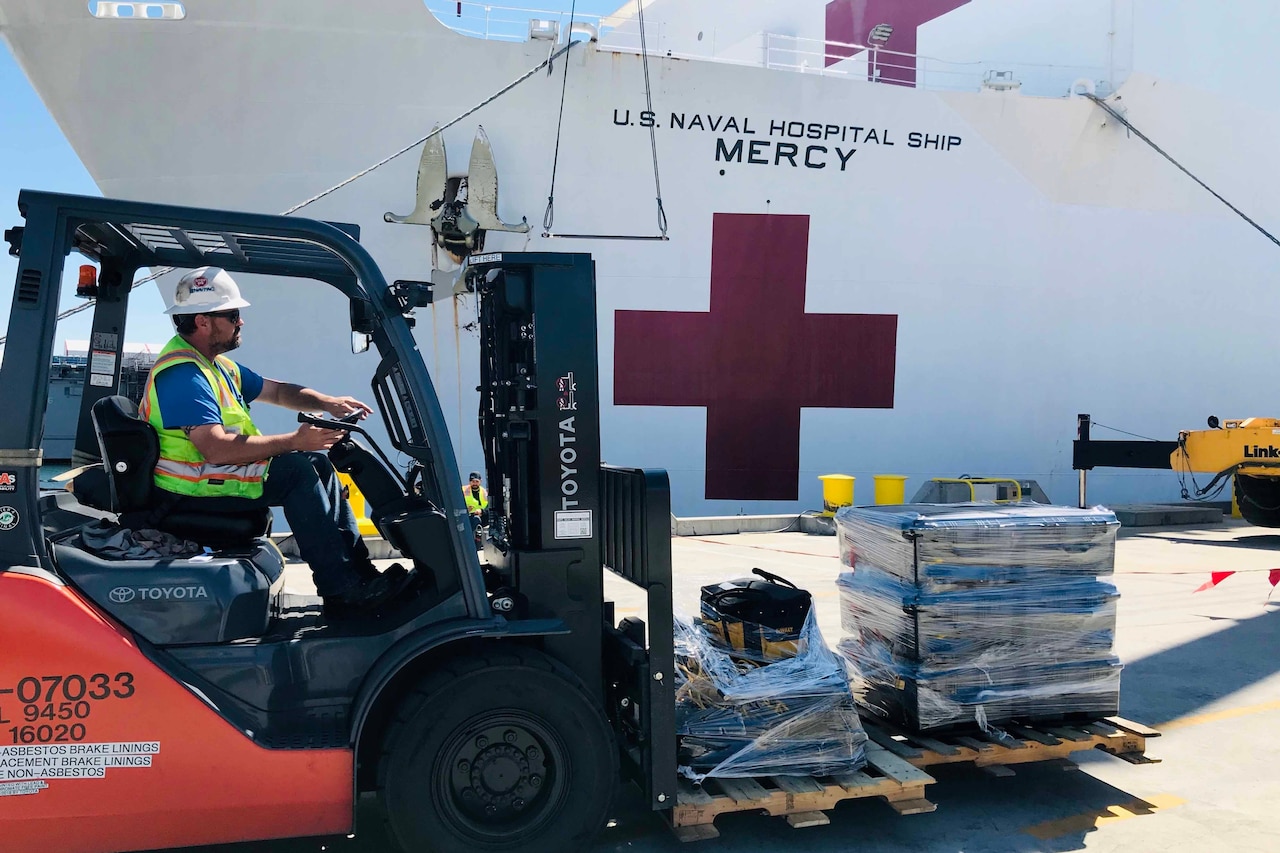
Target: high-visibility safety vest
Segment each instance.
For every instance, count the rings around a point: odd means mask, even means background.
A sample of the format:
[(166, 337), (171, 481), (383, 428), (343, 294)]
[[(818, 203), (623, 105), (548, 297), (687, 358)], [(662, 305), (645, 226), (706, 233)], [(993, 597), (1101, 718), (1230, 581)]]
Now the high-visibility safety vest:
[(177, 364), (195, 363), (218, 398), (223, 428), (229, 433), (260, 436), (241, 400), (241, 377), (238, 364), (219, 354), (212, 363), (179, 336), (175, 336), (162, 350), (149, 374), (139, 414), (155, 429), (159, 439), (159, 456), (154, 477), (157, 486), (170, 492), (195, 497), (231, 496), (254, 499), (261, 496), (270, 460), (235, 465), (217, 464), (206, 461), (183, 430), (164, 428), (154, 381), (160, 372)]
[(483, 486), (479, 488), (479, 499), (477, 500), (473, 493), (471, 486), (468, 484), (463, 487), (464, 497), (469, 514), (479, 513), (487, 508), (489, 504), (486, 491)]

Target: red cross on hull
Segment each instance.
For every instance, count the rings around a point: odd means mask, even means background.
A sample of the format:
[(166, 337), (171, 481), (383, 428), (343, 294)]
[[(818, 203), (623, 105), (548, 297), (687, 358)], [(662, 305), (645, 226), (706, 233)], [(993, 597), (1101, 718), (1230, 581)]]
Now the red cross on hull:
[(807, 271), (809, 216), (796, 215), (714, 214), (710, 312), (617, 311), (615, 317), (615, 405), (707, 407), (706, 499), (797, 500), (798, 494), (801, 408), (893, 408), (897, 315), (809, 314), (804, 311)]

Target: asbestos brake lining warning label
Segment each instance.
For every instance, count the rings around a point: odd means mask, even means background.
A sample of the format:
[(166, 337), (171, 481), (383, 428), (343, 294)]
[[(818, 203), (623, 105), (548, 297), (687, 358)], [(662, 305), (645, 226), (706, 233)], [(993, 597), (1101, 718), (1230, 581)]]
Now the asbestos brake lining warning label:
[(21, 780), (40, 780), (64, 778), (104, 778), (109, 768), (150, 768), (160, 749), (159, 741), (140, 742), (81, 743), (22, 746), (0, 746), (0, 783)]

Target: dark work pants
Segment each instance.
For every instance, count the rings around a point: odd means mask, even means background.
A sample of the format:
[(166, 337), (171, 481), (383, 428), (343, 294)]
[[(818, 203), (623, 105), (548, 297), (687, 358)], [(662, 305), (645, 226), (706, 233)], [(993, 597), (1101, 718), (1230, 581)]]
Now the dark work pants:
[(303, 559), (310, 565), (317, 590), (321, 596), (339, 595), (354, 587), (361, 575), (361, 567), (371, 565), (369, 552), (359, 535), (356, 519), (347, 501), (342, 498), (340, 480), (324, 452), (290, 452), (271, 459), (262, 497), (255, 499), (231, 497), (188, 498), (182, 503), (189, 509), (193, 503), (213, 511), (231, 512), (267, 506), (282, 508)]

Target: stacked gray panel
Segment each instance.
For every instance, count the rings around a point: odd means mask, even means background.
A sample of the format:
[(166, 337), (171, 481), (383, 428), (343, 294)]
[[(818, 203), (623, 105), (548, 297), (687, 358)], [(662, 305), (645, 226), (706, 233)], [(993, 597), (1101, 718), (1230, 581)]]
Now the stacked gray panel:
[(1112, 574), (1117, 523), (1112, 512), (1101, 508), (1082, 510), (1025, 503), (1014, 505), (980, 504), (845, 508), (836, 517), (842, 562), (849, 568), (839, 579), (844, 636), (838, 647), (848, 666), (854, 695), (862, 707), (909, 729), (924, 730), (977, 724), (986, 727), (1006, 722), (1106, 716), (1117, 713), (1121, 665), (1113, 654), (1117, 590), (1099, 577)]

